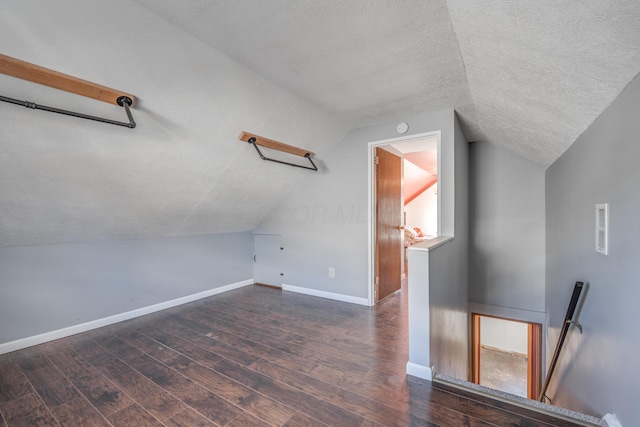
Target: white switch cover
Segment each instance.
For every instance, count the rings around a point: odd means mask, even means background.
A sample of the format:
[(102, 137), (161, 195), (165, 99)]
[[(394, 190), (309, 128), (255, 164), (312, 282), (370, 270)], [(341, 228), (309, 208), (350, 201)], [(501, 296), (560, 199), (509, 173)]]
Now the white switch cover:
[(606, 255), (608, 255), (608, 203), (600, 203), (596, 204), (595, 217), (596, 215), (595, 234), (596, 239), (595, 248), (596, 252)]
[(331, 267), (329, 267), (328, 272), (329, 279), (330, 278), (335, 278), (335, 268)]

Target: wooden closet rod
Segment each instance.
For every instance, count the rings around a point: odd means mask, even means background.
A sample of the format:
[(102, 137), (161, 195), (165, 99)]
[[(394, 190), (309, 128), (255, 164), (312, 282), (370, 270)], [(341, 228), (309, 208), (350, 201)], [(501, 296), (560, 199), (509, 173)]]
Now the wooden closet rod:
[(130, 98), (132, 102), (136, 100), (133, 95), (62, 73), (1, 54), (0, 55), (0, 73), (65, 91), (120, 106), (117, 99), (123, 96)]
[(129, 121), (123, 122), (37, 104), (29, 101), (23, 101), (8, 97), (0, 96), (0, 101), (35, 109), (116, 125), (135, 129), (136, 125), (129, 107), (133, 104), (135, 97), (129, 94), (65, 74), (5, 55), (0, 53), (0, 73), (47, 86), (123, 107)]
[[(243, 131), (237, 138), (241, 141), (247, 142), (253, 145), (262, 160), (270, 161), (296, 167), (318, 171), (317, 167), (311, 158), (314, 154), (313, 152), (297, 147), (263, 137)], [(264, 156), (258, 146), (261, 146), (294, 155), (303, 157), (310, 161), (311, 166), (306, 166), (270, 158)]]

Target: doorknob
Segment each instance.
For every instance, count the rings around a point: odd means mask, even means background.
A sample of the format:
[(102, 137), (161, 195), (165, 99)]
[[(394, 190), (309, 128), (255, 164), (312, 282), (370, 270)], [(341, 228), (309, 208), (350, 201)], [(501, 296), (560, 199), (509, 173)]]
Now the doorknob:
[(396, 229), (400, 231), (400, 230), (404, 230), (406, 228), (404, 227), (405, 226), (399, 225), (395, 227)]

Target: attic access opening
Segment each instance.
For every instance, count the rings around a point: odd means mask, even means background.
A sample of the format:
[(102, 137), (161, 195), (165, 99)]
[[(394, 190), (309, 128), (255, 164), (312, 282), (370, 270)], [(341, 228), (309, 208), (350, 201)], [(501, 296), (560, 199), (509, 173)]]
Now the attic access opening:
[(0, 73), (65, 91), (123, 107), (127, 116), (128, 122), (123, 122), (72, 111), (51, 107), (0, 95), (0, 101), (22, 106), (28, 108), (50, 112), (120, 126), (127, 127), (132, 129), (136, 127), (130, 108), (134, 101), (134, 96), (97, 84), (14, 58), (0, 54)]
[[(313, 152), (263, 137), (243, 131), (238, 137), (239, 140), (250, 143), (256, 150), (262, 160), (278, 163), (300, 168), (318, 171), (317, 167), (311, 158), (314, 154)], [(268, 157), (264, 155), (258, 146), (262, 146), (271, 149), (298, 156), (304, 157), (310, 162), (311, 166), (302, 165)]]

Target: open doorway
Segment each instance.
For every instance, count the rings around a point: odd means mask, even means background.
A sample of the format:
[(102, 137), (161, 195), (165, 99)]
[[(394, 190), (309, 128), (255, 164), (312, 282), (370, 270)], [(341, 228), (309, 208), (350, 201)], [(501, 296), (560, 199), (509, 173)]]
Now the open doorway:
[(403, 204), (404, 246), (404, 274), (408, 275), (407, 252), (409, 247), (438, 236), (438, 180), (437, 157), (437, 143), (434, 139), (418, 144), (398, 144), (398, 150), (403, 153), (403, 193), (404, 197)]
[(542, 353), (542, 325), (515, 320), (483, 315), (472, 313), (472, 381), (476, 383), (487, 387), (530, 399), (537, 399), (541, 385)]
[(372, 305), (400, 289), (402, 282), (406, 277), (405, 251), (407, 246), (416, 244), (439, 235), (439, 205), (437, 199), (437, 192), (440, 131), (408, 137), (370, 143), (370, 201), (371, 215), (370, 244), (371, 276), (370, 301)]

